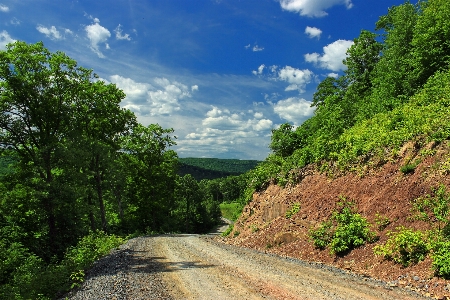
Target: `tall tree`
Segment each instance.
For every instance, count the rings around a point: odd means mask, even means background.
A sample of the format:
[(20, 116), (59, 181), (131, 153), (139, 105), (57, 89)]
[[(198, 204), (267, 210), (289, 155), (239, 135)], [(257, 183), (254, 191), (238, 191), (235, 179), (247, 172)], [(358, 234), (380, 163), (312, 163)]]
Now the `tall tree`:
[(439, 70), (448, 69), (450, 61), (450, 2), (447, 0), (429, 0), (421, 3), (421, 9), (422, 11), (417, 20), (417, 24), (414, 28), (414, 35), (412, 43), (414, 47), (413, 51), (415, 74), (418, 86), (422, 86), (430, 76)]
[(414, 5), (408, 2), (402, 5), (391, 7), (386, 15), (381, 17), (376, 24), (376, 30), (382, 30), (383, 42), (382, 54), (380, 60), (375, 68), (373, 83), (372, 101), (378, 103), (378, 109), (372, 108), (375, 113), (381, 111), (390, 110), (401, 103), (406, 101), (408, 97), (415, 93), (416, 88), (413, 72), (414, 68), (413, 63), (412, 43), (414, 35), (414, 29), (416, 25), (419, 14), (419, 5)]
[(61, 189), (65, 174), (60, 167), (67, 150), (67, 140), (74, 134), (74, 107), (78, 106), (82, 92), (90, 86), (91, 71), (77, 66), (76, 62), (61, 52), (51, 53), (40, 43), (29, 45), (23, 42), (17, 42), (7, 46), (6, 51), (0, 51), (0, 147), (13, 149), (21, 161), (21, 165), (37, 175), (38, 181), (34, 181), (36, 190), (40, 191), (40, 202), (46, 213), (45, 217), (48, 228), (48, 240), (51, 252), (61, 250), (62, 238), (69, 235), (67, 227), (63, 224), (73, 212), (64, 211), (67, 207), (62, 197), (70, 196), (70, 192), (63, 194)]
[(345, 128), (352, 126), (364, 107), (364, 103), (372, 88), (373, 72), (380, 58), (380, 52), (382, 48), (382, 44), (376, 40), (376, 34), (366, 30), (362, 30), (359, 37), (354, 40), (354, 44), (347, 51), (347, 58), (343, 61), (347, 68), (345, 75), (348, 86), (345, 93), (343, 106), (344, 106), (342, 118), (344, 118)]
[(178, 161), (177, 154), (168, 148), (174, 144), (173, 129), (164, 129), (157, 124), (152, 124), (146, 127), (137, 123), (133, 128), (130, 134), (124, 137), (122, 149), (124, 152), (123, 158), (128, 170), (127, 190), (128, 208), (127, 210), (129, 227), (144, 232), (149, 230), (158, 231), (170, 231), (170, 211), (174, 206), (174, 199), (173, 199)]

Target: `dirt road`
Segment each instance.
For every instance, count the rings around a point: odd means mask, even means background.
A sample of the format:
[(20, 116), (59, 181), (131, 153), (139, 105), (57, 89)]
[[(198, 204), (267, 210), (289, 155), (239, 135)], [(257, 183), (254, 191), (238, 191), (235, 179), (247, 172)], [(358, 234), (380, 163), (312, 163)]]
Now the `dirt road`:
[(61, 299), (113, 299), (117, 300), (126, 299), (215, 299), (331, 299), (426, 299), (397, 288), (391, 289), (384, 283), (354, 275), (341, 270), (317, 264), (312, 264), (296, 260), (283, 258), (247, 249), (226, 245), (217, 241), (214, 235), (160, 235), (162, 236), (140, 237), (130, 240), (118, 250), (98, 261), (87, 274), (86, 280), (79, 289)]
[(224, 245), (215, 241), (210, 237), (194, 235), (174, 235), (172, 236), (162, 236), (150, 238), (152, 247), (149, 251), (164, 267), (161, 273), (163, 281), (166, 285), (169, 293), (176, 299), (324, 299), (421, 299), (403, 291), (390, 289), (383, 283), (355, 276), (340, 270), (318, 265), (312, 265), (304, 262), (282, 258), (250, 250)]

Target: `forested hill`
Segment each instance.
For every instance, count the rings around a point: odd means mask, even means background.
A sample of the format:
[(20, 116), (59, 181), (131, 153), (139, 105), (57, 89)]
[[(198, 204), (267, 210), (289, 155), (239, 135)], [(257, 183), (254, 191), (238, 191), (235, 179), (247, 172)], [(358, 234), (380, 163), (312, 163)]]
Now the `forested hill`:
[(196, 180), (220, 178), (230, 176), (236, 176), (245, 173), (258, 165), (259, 161), (255, 160), (222, 159), (216, 158), (179, 158), (179, 175), (182, 176), (189, 174), (193, 176)]

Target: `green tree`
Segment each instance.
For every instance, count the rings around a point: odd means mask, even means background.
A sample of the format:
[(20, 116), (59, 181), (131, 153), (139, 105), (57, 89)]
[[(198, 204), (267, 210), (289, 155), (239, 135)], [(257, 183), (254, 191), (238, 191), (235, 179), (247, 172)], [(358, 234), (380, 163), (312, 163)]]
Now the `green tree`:
[(402, 5), (391, 7), (386, 15), (382, 16), (376, 24), (376, 30), (382, 30), (383, 42), (383, 47), (381, 51), (381, 57), (375, 68), (375, 75), (373, 80), (374, 90), (373, 88), (372, 102), (376, 103), (378, 108), (370, 107), (374, 112), (378, 112), (392, 109), (408, 99), (416, 90), (415, 80), (413, 74), (414, 69), (412, 52), (413, 46), (414, 29), (416, 25), (419, 14), (419, 6), (408, 2)]
[(284, 123), (277, 129), (272, 129), (272, 133), (271, 142), (269, 148), (277, 155), (284, 157), (291, 155), (298, 146), (299, 142), (295, 133), (294, 126), (288, 123)]
[(178, 157), (174, 151), (168, 148), (174, 144), (173, 129), (163, 129), (159, 124), (152, 124), (147, 127), (140, 124), (136, 124), (128, 135), (123, 137), (122, 151), (125, 153), (121, 156), (127, 169), (127, 178), (126, 196), (128, 203), (126, 212), (128, 216), (128, 228), (143, 232), (148, 231), (170, 231), (170, 213), (174, 206), (174, 199), (173, 199), (178, 161)]
[(36, 179), (31, 180), (45, 214), (44, 218), (47, 225), (49, 253), (56, 253), (64, 248), (64, 244), (72, 240), (75, 232), (68, 222), (74, 223), (78, 217), (74, 205), (76, 194), (73, 188), (65, 183), (71, 175), (65, 173), (62, 167), (69, 156), (68, 141), (75, 138), (76, 132), (75, 120), (76, 114), (74, 110), (80, 103), (80, 99), (85, 95), (84, 91), (91, 87), (92, 71), (78, 66), (76, 62), (61, 52), (52, 53), (46, 49), (42, 43), (29, 45), (23, 42), (17, 42), (7, 46), (6, 51), (0, 51), (0, 144), (2, 148), (12, 149), (21, 162), (22, 174), (28, 173)]
[(347, 67), (345, 74), (347, 85), (346, 91), (343, 100), (343, 106), (342, 113), (340, 117), (344, 119), (344, 127), (347, 128), (353, 125), (359, 114), (365, 110), (365, 100), (370, 93), (372, 88), (372, 83), (374, 70), (380, 58), (380, 52), (383, 45), (376, 40), (376, 34), (366, 30), (362, 30), (359, 37), (354, 40), (354, 44), (347, 50), (347, 57), (344, 61), (344, 63)]
[(425, 2), (421, 2), (421, 9), (422, 11), (417, 20), (416, 26), (414, 28), (414, 36), (412, 42), (413, 48), (413, 61), (417, 85), (422, 86), (430, 76), (432, 76), (437, 70), (447, 70), (450, 62), (450, 17), (450, 2), (446, 0), (429, 0)]

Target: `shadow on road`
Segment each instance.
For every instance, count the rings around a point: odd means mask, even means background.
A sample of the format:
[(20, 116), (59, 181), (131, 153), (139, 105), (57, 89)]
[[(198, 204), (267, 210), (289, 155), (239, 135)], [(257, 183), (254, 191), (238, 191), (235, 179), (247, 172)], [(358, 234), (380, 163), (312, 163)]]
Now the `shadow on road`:
[[(165, 257), (146, 256), (147, 253), (144, 251), (132, 251), (127, 270), (130, 272), (141, 272), (145, 273), (164, 272), (172, 272), (196, 268), (208, 268), (215, 267), (215, 265), (207, 264), (203, 264), (198, 261), (185, 261), (167, 262)], [(139, 252), (145, 252), (141, 254)]]

